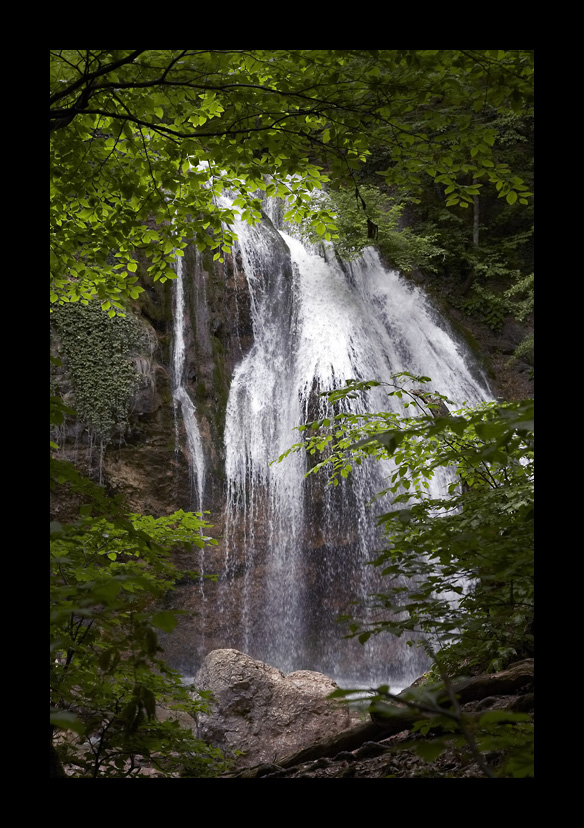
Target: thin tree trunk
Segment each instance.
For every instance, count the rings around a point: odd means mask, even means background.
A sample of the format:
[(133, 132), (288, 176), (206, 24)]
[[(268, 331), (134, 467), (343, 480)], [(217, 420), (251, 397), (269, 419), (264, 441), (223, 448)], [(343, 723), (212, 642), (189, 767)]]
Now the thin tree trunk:
[(479, 200), (479, 196), (475, 195), (473, 198), (474, 211), (473, 220), (473, 246), (478, 247), (479, 245), (479, 221), (480, 217)]

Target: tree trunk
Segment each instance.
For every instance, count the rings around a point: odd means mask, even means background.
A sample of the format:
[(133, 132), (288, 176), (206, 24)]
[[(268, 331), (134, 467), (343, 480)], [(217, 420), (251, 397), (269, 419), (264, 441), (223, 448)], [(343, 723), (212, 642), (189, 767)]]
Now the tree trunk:
[(479, 217), (480, 213), (479, 208), (479, 196), (476, 194), (473, 198), (474, 211), (473, 220), (473, 246), (478, 247), (479, 245)]

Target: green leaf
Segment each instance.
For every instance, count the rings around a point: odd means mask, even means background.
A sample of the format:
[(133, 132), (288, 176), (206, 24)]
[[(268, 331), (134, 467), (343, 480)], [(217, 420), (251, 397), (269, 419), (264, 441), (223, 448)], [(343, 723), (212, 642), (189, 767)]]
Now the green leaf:
[(121, 584), (117, 581), (113, 579), (95, 586), (93, 592), (96, 598), (107, 604), (112, 604), (122, 589)]
[(423, 741), (417, 742), (415, 748), (416, 752), (424, 761), (429, 763), (433, 762), (443, 753), (447, 746), (446, 740), (438, 738), (440, 739), (426, 739)]
[(85, 734), (85, 726), (76, 714), (68, 711), (62, 711), (54, 709), (51, 709), (50, 720), (50, 724), (63, 730), (70, 730), (81, 736)]
[(176, 613), (167, 611), (159, 611), (152, 617), (151, 622), (155, 627), (169, 633), (173, 631), (177, 623)]

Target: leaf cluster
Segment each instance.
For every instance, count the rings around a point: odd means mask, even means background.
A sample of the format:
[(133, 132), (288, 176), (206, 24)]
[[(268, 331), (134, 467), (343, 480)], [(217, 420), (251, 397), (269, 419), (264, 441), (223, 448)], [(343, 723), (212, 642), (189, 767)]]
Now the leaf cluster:
[[(338, 184), (353, 181), (372, 151), (384, 147), (388, 165), (380, 172), (388, 186), (416, 190), (432, 179), (446, 188), (449, 205), (466, 206), (486, 180), (509, 202), (528, 198), (528, 188), (510, 166), (493, 156), (495, 133), (483, 116), (487, 109), (503, 113), (530, 110), (533, 93), (533, 54), (525, 50), (51, 50), (50, 85), (51, 163), (51, 302), (88, 301), (95, 296), (115, 313), (122, 311), (124, 302), (139, 295), (137, 250), (155, 281), (174, 278), (171, 262), (191, 240), (220, 260), (231, 251), (234, 235), (230, 227), (236, 214), (253, 223), (261, 219), (259, 193), (289, 198), (289, 220), (311, 220), (317, 234), (325, 238), (335, 235), (335, 223), (329, 210), (310, 203), (310, 195), (332, 179)], [(227, 190), (236, 199), (229, 207), (220, 197)]]
[[(422, 715), (413, 728), (422, 735), (438, 729), (440, 736), (411, 744), (426, 761), (432, 761), (449, 748), (467, 751), (487, 776), (493, 776), (484, 755), (495, 752), (504, 758), (497, 775), (517, 778), (533, 776), (533, 723), (528, 715), (493, 710), (479, 715), (463, 713), (451, 689), (451, 676), (500, 670), (512, 661), (533, 656), (534, 596), (534, 405), (532, 400), (508, 404), (490, 403), (449, 413), (444, 395), (420, 389), (431, 379), (404, 372), (392, 376), (390, 381), (349, 381), (344, 388), (323, 394), (335, 405), (381, 385), (390, 389), (387, 396), (402, 401), (406, 413), (387, 412), (356, 414), (345, 411), (301, 427), (307, 439), (289, 449), (325, 455), (307, 474), (326, 469), (333, 485), (363, 462), (381, 462), (387, 466), (389, 486), (377, 496), (390, 498), (390, 510), (378, 517), (387, 545), (371, 562), (384, 576), (384, 590), (370, 597), (369, 621), (346, 616), (350, 637), (357, 636), (362, 643), (380, 633), (406, 637), (407, 644), (425, 647), (434, 660), (428, 682), (408, 695), (393, 696), (385, 686), (373, 692), (369, 709), (378, 715), (403, 714), (404, 704)], [(440, 496), (430, 495), (430, 482), (440, 475), (443, 488)], [(445, 704), (438, 698), (448, 688), (449, 704)], [(346, 690), (338, 693), (347, 698), (356, 691)]]
[[(394, 717), (412, 733), (411, 738), (389, 749), (388, 752), (413, 751), (427, 763), (432, 764), (446, 751), (453, 752), (463, 766), (475, 762), (486, 777), (526, 778), (534, 776), (534, 730), (532, 718), (529, 714), (507, 710), (490, 710), (483, 712), (465, 712), (461, 707), (456, 686), (445, 676), (443, 680), (429, 682), (406, 689), (396, 696), (386, 684), (368, 692), (367, 710), (377, 723), (390, 723)], [(336, 689), (329, 697), (351, 705), (363, 697), (363, 690)]]
[(69, 524), (51, 523), (51, 637), (50, 642), (51, 740), (69, 774), (78, 777), (141, 776), (147, 767), (161, 775), (213, 776), (226, 766), (220, 753), (194, 738), (191, 729), (179, 723), (180, 713), (193, 717), (208, 707), (209, 698), (203, 694), (196, 699), (181, 683), (181, 677), (161, 659), (157, 631), (172, 632), (180, 614), (170, 609), (160, 610), (160, 601), (185, 573), (176, 569), (170, 554), (173, 549), (202, 547), (215, 542), (203, 533), (209, 525), (198, 515), (179, 511), (162, 518), (125, 513), (121, 503), (106, 496), (102, 488), (81, 476), (68, 462), (51, 461), (52, 487), (68, 487), (84, 501), (77, 520)]
[[(335, 252), (347, 261), (359, 256), (367, 246), (375, 245), (388, 263), (400, 271), (407, 273), (416, 266), (430, 272), (436, 270), (435, 259), (444, 255), (444, 250), (436, 244), (437, 234), (422, 235), (403, 225), (404, 202), (383, 194), (379, 188), (366, 184), (358, 186), (353, 193), (348, 189), (332, 190), (322, 193), (317, 193), (313, 200), (322, 205), (326, 204), (336, 226), (336, 233), (328, 238), (334, 240)], [(316, 245), (321, 239), (318, 228), (314, 229), (310, 221), (306, 220), (301, 225), (301, 231), (306, 241)]]

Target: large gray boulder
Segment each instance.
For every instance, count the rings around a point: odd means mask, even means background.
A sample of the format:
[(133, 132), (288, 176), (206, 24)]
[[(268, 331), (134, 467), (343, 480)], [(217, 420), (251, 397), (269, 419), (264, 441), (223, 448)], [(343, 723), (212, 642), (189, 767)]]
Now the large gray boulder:
[(236, 760), (239, 767), (250, 767), (258, 764), (275, 762), (279, 758), (307, 746), (317, 740), (329, 737), (355, 723), (355, 714), (326, 698), (337, 686), (335, 682), (321, 673), (305, 670), (296, 671), (287, 675), (279, 670), (234, 649), (219, 649), (208, 654), (194, 680), (197, 689), (211, 691), (215, 701), (209, 714), (199, 714), (197, 721), (197, 735), (230, 756), (237, 750), (245, 753)]

